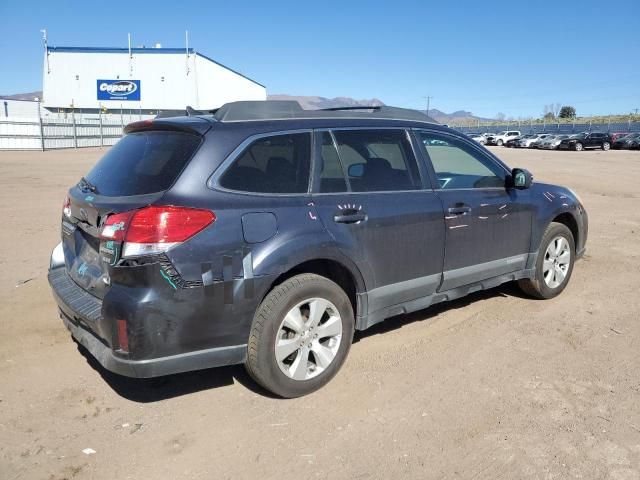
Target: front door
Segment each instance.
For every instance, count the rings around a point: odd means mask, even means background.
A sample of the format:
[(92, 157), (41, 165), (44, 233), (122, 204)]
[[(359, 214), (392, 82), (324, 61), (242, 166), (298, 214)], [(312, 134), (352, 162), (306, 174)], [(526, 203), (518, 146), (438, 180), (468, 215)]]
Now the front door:
[(532, 212), (529, 190), (505, 189), (505, 181), (508, 170), (471, 142), (458, 137), (438, 132), (418, 131), (417, 135), (439, 187), (436, 191), (443, 204), (446, 235), (446, 243), (442, 285), (439, 290), (443, 291), (525, 268), (530, 247)]
[(423, 189), (420, 172), (412, 148), (408, 132), (400, 129), (316, 131), (315, 182), (312, 198), (318, 216), (342, 253), (354, 261), (363, 275), (367, 291), (369, 314), (434, 293), (440, 283), (444, 251), (444, 222), (440, 200), (431, 188)]

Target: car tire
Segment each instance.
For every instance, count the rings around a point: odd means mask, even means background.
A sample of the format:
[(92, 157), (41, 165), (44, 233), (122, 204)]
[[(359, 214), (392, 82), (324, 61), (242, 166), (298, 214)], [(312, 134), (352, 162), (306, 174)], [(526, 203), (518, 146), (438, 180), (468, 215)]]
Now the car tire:
[(327, 384), (336, 374), (346, 359), (353, 339), (354, 327), (354, 316), (351, 302), (343, 289), (327, 278), (313, 274), (300, 274), (284, 281), (269, 292), (256, 311), (251, 329), (245, 366), (251, 377), (264, 388), (281, 397), (292, 398), (309, 394)]
[(518, 284), (522, 291), (528, 295), (540, 299), (550, 299), (560, 294), (565, 288), (570, 280), (575, 260), (575, 242), (571, 230), (563, 224), (552, 222), (545, 231), (540, 246), (535, 266), (535, 272), (533, 278), (519, 280)]
[(609, 150), (611, 146), (609, 142), (604, 142), (602, 145), (602, 147), (603, 151), (607, 151)]
[(582, 151), (583, 149), (583, 144), (579, 142), (575, 144), (574, 149), (576, 151)]
[(503, 140), (499, 139), (497, 142), (497, 146), (503, 146), (503, 142), (504, 144)]

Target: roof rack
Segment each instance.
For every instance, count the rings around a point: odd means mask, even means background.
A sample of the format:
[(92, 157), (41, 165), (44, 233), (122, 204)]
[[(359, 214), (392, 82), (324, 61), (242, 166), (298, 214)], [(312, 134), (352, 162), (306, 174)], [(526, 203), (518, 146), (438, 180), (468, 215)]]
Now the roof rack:
[(240, 101), (228, 103), (215, 110), (211, 110), (215, 119), (221, 122), (233, 122), (259, 120), (310, 119), (335, 118), (389, 119), (406, 120), (431, 123), (438, 123), (424, 113), (416, 110), (385, 106), (355, 106), (335, 107), (318, 110), (304, 110), (297, 101), (287, 100), (269, 100), (265, 101)]

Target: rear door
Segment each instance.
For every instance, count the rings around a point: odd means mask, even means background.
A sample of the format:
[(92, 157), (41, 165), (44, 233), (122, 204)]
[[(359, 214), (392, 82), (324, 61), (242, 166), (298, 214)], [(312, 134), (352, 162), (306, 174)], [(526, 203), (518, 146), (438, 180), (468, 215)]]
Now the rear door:
[(175, 181), (201, 143), (201, 135), (177, 131), (140, 131), (128, 134), (109, 150), (77, 185), (70, 189), (62, 220), (62, 239), (68, 273), (77, 284), (95, 296), (103, 298), (109, 287), (108, 266), (117, 262), (120, 256), (120, 244), (113, 241), (100, 241), (100, 231), (106, 217), (110, 214), (136, 209), (155, 203)]
[(597, 147), (601, 146), (604, 140), (604, 134), (600, 133), (593, 133), (588, 135), (587, 139), (587, 143), (589, 147)]
[(435, 293), (441, 279), (444, 250), (444, 224), (441, 202), (428, 185), (423, 185), (423, 178), (429, 181), (424, 167), (418, 167), (409, 133), (402, 129), (347, 129), (349, 130), (316, 131), (315, 179), (312, 198), (321, 221), (343, 253), (355, 262), (363, 275), (368, 293), (368, 313)]
[(443, 204), (446, 234), (446, 242), (443, 278), (440, 292), (524, 268), (530, 247), (532, 212), (530, 192), (526, 190), (505, 189), (505, 181), (508, 170), (475, 145), (463, 138), (440, 132), (421, 130), (416, 132), (430, 169), (438, 185), (436, 191)]

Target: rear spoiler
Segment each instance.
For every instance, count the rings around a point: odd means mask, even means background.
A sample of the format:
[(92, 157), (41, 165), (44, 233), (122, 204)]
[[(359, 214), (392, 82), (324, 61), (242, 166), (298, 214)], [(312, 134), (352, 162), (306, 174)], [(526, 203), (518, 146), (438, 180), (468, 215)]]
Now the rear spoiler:
[(192, 106), (188, 106), (183, 110), (159, 110), (155, 118), (157, 119), (164, 118), (176, 117), (185, 116), (198, 116), (211, 115), (215, 114), (218, 109), (204, 110), (197, 110), (191, 107)]
[(194, 134), (203, 135), (211, 128), (212, 123), (205, 119), (197, 117), (174, 117), (170, 118), (157, 118), (144, 120), (133, 122), (125, 126), (123, 130), (125, 134), (144, 131), (180, 131)]

